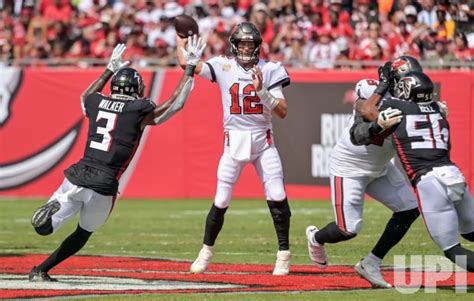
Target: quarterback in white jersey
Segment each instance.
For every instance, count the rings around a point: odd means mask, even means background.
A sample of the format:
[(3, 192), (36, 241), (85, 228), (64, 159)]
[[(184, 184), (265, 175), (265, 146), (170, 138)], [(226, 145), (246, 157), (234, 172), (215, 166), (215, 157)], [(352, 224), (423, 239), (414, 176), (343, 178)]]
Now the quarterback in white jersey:
[[(198, 64), (195, 71), (198, 75), (218, 84), (220, 89), (223, 104), (224, 128), (224, 151), (220, 160), (217, 174), (218, 178), (215, 198), (206, 220), (203, 245), (198, 257), (191, 266), (190, 271), (194, 273), (202, 273), (206, 271), (213, 255), (213, 247), (224, 222), (224, 216), (231, 199), (233, 188), (238, 179), (243, 168), (250, 162), (254, 166), (263, 184), (268, 206), (272, 217), (279, 245), (273, 275), (288, 275), (291, 255), (289, 248), (290, 211), (284, 186), (282, 164), (272, 136), (272, 113), (281, 118), (287, 117), (287, 103), (281, 90), (290, 83), (289, 75), (281, 63), (264, 61), (258, 57), (262, 40), (261, 35), (255, 25), (249, 22), (244, 22), (237, 25), (232, 32), (229, 39), (233, 57), (218, 56)], [(185, 63), (182, 53), (178, 51), (177, 56), (181, 66)], [(177, 46), (184, 46), (186, 41), (177, 37)]]
[[(408, 184), (400, 171), (391, 160), (395, 154), (390, 142), (385, 140), (383, 134), (377, 137), (377, 145), (357, 146), (351, 142), (350, 131), (356, 119), (361, 117), (355, 111), (348, 124), (333, 150), (329, 161), (332, 203), (336, 220), (319, 230), (314, 226), (309, 226), (306, 231), (308, 242), (308, 251), (313, 262), (320, 267), (326, 267), (327, 259), (324, 249), (324, 243), (335, 243), (353, 238), (359, 233), (362, 227), (363, 205), (364, 193), (368, 194), (392, 210), (394, 213), (379, 241), (370, 254), (359, 262), (355, 267), (357, 272), (377, 287), (390, 287), (391, 285), (385, 281), (380, 271), (380, 265), (383, 258), (393, 246), (397, 244), (407, 232), (411, 224), (419, 215), (416, 199)], [(368, 99), (378, 84), (377, 80), (369, 79), (363, 79), (356, 84), (355, 91), (358, 99)]]

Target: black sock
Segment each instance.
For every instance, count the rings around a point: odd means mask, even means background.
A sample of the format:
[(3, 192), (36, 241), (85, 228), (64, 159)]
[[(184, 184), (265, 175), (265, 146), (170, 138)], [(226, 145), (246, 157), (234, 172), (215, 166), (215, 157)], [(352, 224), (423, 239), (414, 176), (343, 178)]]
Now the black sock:
[(46, 223), (39, 227), (34, 227), (35, 231), (40, 235), (45, 236), (50, 234), (53, 233), (52, 220), (50, 217), (46, 222)]
[(445, 256), (449, 259), (454, 263), (456, 263), (456, 256), (465, 256), (463, 261), (463, 258), (458, 258), (458, 260), (457, 264), (462, 268), (470, 272), (474, 272), (474, 252), (471, 251), (464, 248), (459, 244), (445, 251), (444, 252)]
[(348, 233), (345, 232), (340, 229), (335, 222), (331, 222), (323, 228), (317, 232), (316, 231), (315, 237), (316, 241), (321, 244), (328, 243), (336, 243), (342, 241), (348, 240), (356, 236), (356, 234)]
[(470, 233), (461, 234), (461, 236), (467, 240), (472, 242), (473, 240), (474, 242), (474, 232), (470, 232)]
[(224, 209), (218, 208), (213, 204), (207, 216), (206, 222), (205, 226), (204, 243), (209, 246), (213, 246), (214, 245), (218, 235), (222, 228), (224, 222), (224, 218), (227, 208), (222, 208)]
[(287, 199), (281, 201), (273, 201), (267, 200), (267, 204), (270, 210), (274, 225), (278, 241), (279, 246), (279, 250), (289, 250), (289, 237), (290, 221), (291, 213), (289, 205)]
[(87, 231), (83, 229), (78, 225), (77, 229), (63, 241), (59, 248), (54, 251), (44, 262), (36, 267), (41, 271), (47, 272), (54, 267), (77, 252), (85, 245), (92, 233)]
[(418, 208), (408, 210), (394, 213), (391, 218), (388, 222), (384, 231), (374, 248), (373, 247), (372, 253), (379, 258), (383, 259), (388, 252), (402, 239), (409, 229), (411, 225), (416, 219), (419, 215), (419, 211)]

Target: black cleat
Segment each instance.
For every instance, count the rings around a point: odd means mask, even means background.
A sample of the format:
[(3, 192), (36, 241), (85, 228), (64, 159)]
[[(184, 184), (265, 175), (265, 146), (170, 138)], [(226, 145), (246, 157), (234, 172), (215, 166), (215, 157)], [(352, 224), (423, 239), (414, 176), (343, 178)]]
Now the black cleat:
[(38, 208), (34, 213), (31, 220), (31, 223), (35, 228), (40, 227), (46, 223), (48, 219), (58, 211), (59, 211), (61, 207), (60, 203), (56, 200), (54, 201), (48, 202), (48, 203)]
[(35, 266), (31, 271), (28, 277), (29, 281), (32, 282), (57, 282), (58, 280), (49, 276), (49, 275), (47, 272), (41, 271)]

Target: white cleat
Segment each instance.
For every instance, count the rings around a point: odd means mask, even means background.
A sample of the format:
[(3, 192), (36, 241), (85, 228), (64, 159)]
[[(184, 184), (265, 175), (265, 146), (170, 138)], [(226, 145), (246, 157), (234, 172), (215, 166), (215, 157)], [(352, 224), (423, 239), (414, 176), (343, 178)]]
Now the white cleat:
[(204, 245), (202, 249), (201, 249), (197, 258), (193, 263), (190, 268), (190, 272), (194, 274), (199, 274), (203, 273), (207, 270), (208, 266), (211, 261), (213, 254), (212, 249), (214, 248), (211, 246)]
[(313, 263), (318, 267), (322, 269), (326, 268), (328, 265), (328, 260), (325, 252), (324, 245), (320, 244), (317, 243), (314, 238), (315, 233), (319, 231), (318, 228), (313, 225), (311, 225), (306, 228), (306, 232), (308, 252), (310, 258)]
[(381, 288), (391, 288), (392, 286), (390, 283), (386, 282), (381, 273), (380, 264), (368, 258), (366, 258), (359, 261), (355, 266), (355, 270), (360, 276), (368, 281), (372, 284), (372, 287)]
[(281, 250), (277, 252), (277, 258), (274, 270), (273, 271), (273, 275), (280, 276), (288, 275), (289, 273), (290, 266), (291, 260), (291, 252), (288, 250)]

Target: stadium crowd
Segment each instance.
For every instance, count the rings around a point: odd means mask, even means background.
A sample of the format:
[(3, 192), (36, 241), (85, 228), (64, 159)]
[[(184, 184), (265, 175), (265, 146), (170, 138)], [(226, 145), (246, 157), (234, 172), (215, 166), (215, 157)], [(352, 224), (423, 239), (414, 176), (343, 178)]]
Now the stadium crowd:
[(262, 54), (264, 58), (280, 61), (291, 67), (311, 67), (321, 69), (354, 67), (354, 62), (373, 62), (387, 60), (406, 54), (416, 57), (434, 68), (440, 68), (452, 62), (472, 62), (474, 58), (474, 0), (397, 0), (270, 0), (266, 1), (244, 0), (181, 0), (175, 1), (154, 0), (0, 0), (0, 65), (60, 65), (67, 61), (84, 66), (104, 64), (117, 43), (122, 42), (128, 47), (124, 56), (138, 66), (176, 66), (173, 18), (184, 13), (191, 15), (198, 21), (201, 35), (206, 36), (208, 43), (206, 57), (229, 53), (228, 37), (234, 25), (247, 19), (257, 25), (263, 35)]

